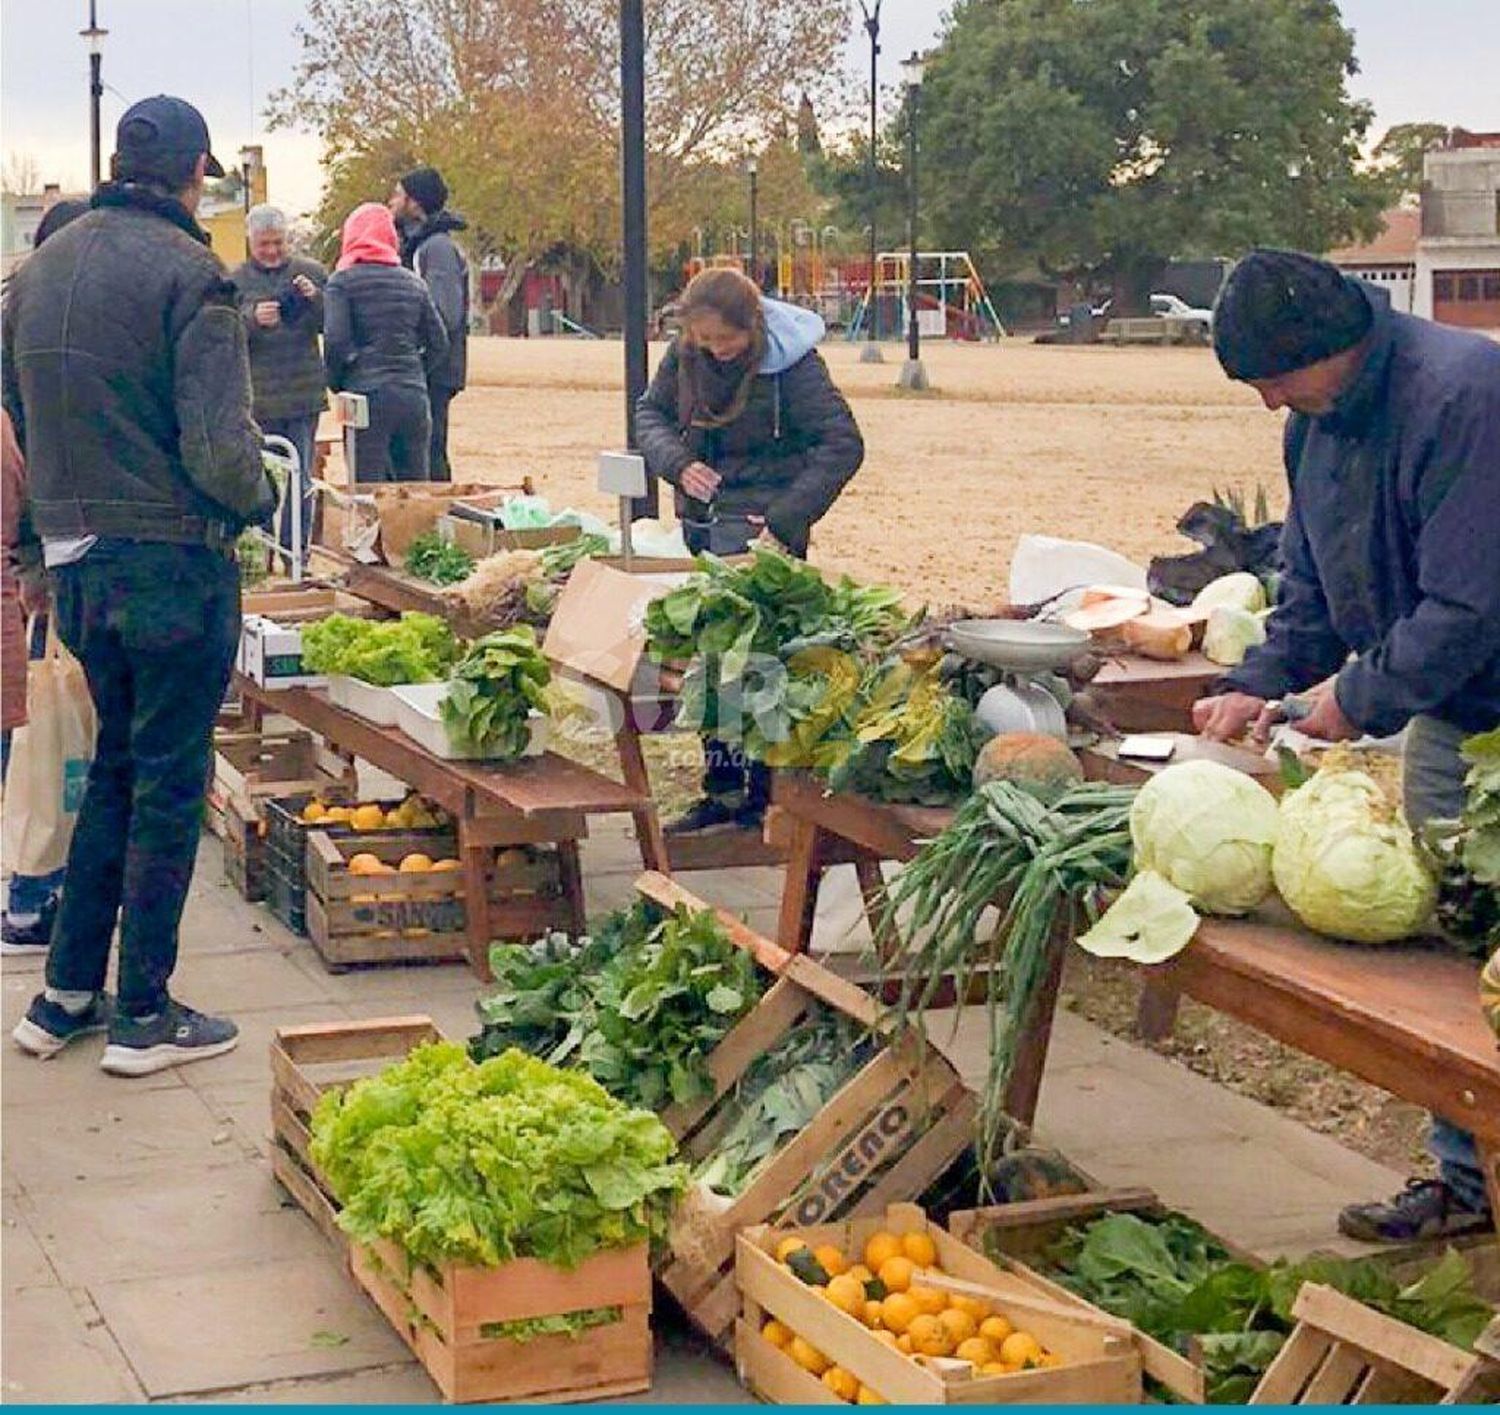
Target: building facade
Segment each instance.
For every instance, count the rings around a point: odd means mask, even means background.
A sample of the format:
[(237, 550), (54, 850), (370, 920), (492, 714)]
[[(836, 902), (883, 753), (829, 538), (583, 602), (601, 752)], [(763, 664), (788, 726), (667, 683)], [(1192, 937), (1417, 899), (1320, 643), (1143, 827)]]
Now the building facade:
[(1384, 212), (1382, 231), (1371, 241), (1338, 248), (1328, 253), (1328, 259), (1347, 273), (1388, 291), (1393, 309), (1409, 313), (1414, 311), (1417, 249), (1421, 226), (1421, 214), (1416, 208), (1397, 207)]
[(1445, 148), (1428, 153), (1425, 158), (1420, 233), (1416, 249), (1413, 312), (1440, 322), (1472, 328), (1500, 330), (1500, 133), (1473, 134), (1459, 131)]

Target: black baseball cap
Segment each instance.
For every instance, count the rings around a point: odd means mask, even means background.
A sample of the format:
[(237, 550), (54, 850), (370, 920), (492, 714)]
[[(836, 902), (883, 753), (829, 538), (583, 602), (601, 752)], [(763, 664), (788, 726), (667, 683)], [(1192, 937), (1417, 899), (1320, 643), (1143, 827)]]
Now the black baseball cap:
[(160, 168), (163, 159), (174, 156), (207, 154), (206, 174), (212, 177), (224, 177), (224, 168), (212, 154), (208, 129), (202, 114), (191, 103), (173, 96), (159, 95), (141, 100), (130, 107), (120, 119), (116, 133), (116, 161), (123, 172), (149, 174)]

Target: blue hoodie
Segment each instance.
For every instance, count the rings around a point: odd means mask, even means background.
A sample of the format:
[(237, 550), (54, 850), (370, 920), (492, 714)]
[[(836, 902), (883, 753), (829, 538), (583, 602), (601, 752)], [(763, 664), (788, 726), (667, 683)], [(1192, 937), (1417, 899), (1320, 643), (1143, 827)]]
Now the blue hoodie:
[(1470, 733), (1500, 726), (1500, 342), (1392, 311), (1385, 290), (1361, 286), (1374, 311), (1367, 357), (1330, 412), (1314, 417), (1294, 413), (1286, 426), (1285, 457), (1292, 495), (1283, 535), (1284, 579), (1265, 642), (1223, 679), (1224, 686), (1268, 699), (1299, 692), (1337, 672), (1336, 701), (1352, 724), (1375, 735), (1393, 734), (1418, 715), (1431, 715)]
[(767, 344), (758, 372), (763, 375), (775, 375), (787, 371), (821, 342), (826, 332), (825, 322), (816, 311), (769, 298), (763, 298), (762, 307)]

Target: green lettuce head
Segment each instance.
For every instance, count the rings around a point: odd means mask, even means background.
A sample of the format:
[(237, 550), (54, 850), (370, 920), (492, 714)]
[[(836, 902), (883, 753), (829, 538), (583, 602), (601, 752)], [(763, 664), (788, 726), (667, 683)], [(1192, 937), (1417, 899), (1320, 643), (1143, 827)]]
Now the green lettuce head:
[(1282, 802), (1280, 827), (1273, 858), (1274, 881), (1283, 899), (1300, 921), (1315, 932), (1359, 942), (1378, 943), (1410, 937), (1426, 924), (1434, 908), (1437, 887), (1422, 860), (1403, 816), (1387, 801), (1379, 786), (1365, 773), (1327, 764), (1307, 783)]
[(1210, 914), (1239, 915), (1253, 910), (1271, 890), (1271, 854), (1278, 823), (1277, 801), (1257, 781), (1242, 772), (1213, 761), (1195, 760), (1170, 765), (1141, 787), (1131, 811), (1130, 826), (1137, 871), (1152, 871), (1187, 895), (1195, 907)]

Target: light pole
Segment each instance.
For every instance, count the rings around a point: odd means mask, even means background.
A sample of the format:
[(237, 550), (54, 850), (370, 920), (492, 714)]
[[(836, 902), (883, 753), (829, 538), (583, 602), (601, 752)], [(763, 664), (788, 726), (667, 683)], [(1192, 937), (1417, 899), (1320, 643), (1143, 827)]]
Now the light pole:
[(929, 386), (926, 373), (920, 359), (920, 337), (918, 313), (918, 191), (917, 172), (919, 96), (924, 72), (924, 62), (920, 54), (914, 51), (901, 65), (908, 101), (908, 147), (907, 151), (909, 252), (907, 301), (908, 309), (908, 355), (898, 379), (898, 386), (910, 390), (924, 390)]
[[(626, 423), (628, 447), (636, 449), (635, 407), (647, 384), (648, 362), (647, 333), (648, 300), (644, 58), (645, 50), (643, 0), (622, 0), (620, 7), (620, 58), (622, 117), (621, 173), (623, 204), (623, 269)], [(645, 496), (635, 499), (633, 510), (637, 516), (655, 516), (659, 507), (656, 479), (649, 478)]]
[(90, 76), (90, 190), (97, 189), (101, 181), (101, 103), (103, 88), (101, 71), (103, 41), (109, 31), (97, 26), (96, 0), (90, 0), (88, 28), (79, 32), (88, 45)]
[(758, 240), (758, 159), (753, 155), (748, 159), (747, 166), (749, 189), (749, 275), (759, 290), (761, 285), (758, 258), (759, 251)]
[(862, 363), (879, 363), (884, 361), (882, 351), (878, 343), (878, 290), (876, 272), (878, 255), (877, 230), (878, 189), (876, 160), (878, 127), (878, 65), (881, 0), (875, 0), (873, 7), (865, 0), (860, 0), (865, 28), (870, 40), (870, 122), (867, 176), (869, 255), (866, 331), (866, 339), (860, 358)]

